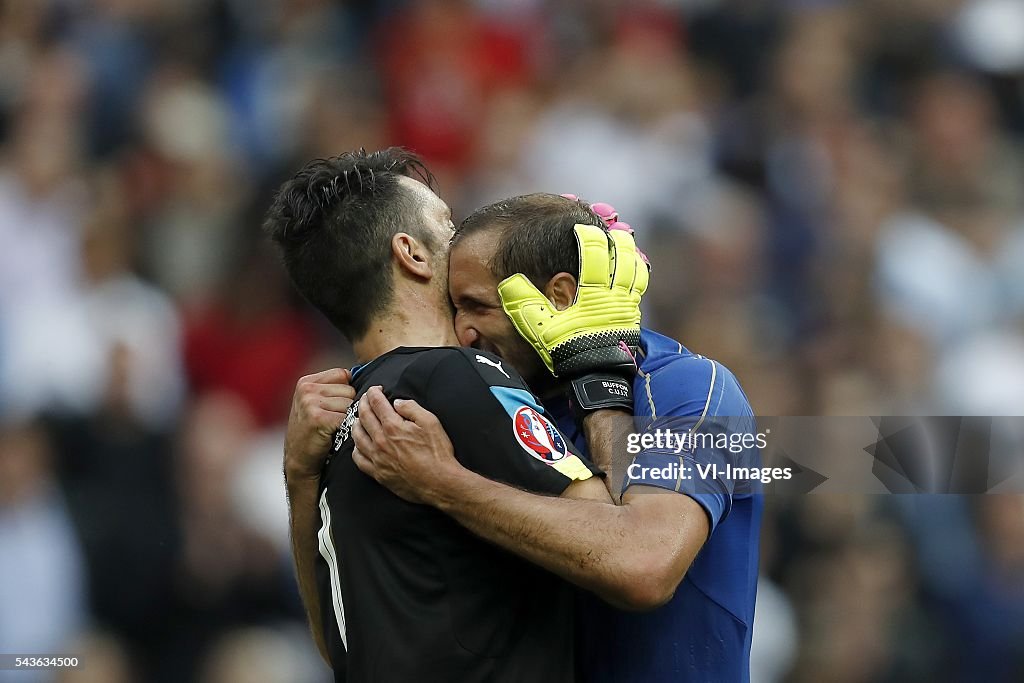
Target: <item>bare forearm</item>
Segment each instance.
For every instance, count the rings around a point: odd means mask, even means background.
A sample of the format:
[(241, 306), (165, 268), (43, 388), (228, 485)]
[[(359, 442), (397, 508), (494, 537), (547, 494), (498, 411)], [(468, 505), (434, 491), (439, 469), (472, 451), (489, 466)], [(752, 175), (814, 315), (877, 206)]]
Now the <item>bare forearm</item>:
[(289, 477), (287, 486), (290, 517), (290, 525), (293, 557), (299, 590), (313, 637), (322, 658), (330, 667), (331, 663), (324, 641), (318, 589), (316, 583), (316, 559), (319, 549), (317, 532), (319, 521), (317, 496), (319, 487), (317, 478)]
[(606, 473), (604, 481), (609, 493), (614, 501), (619, 502), (622, 484), (626, 469), (630, 463), (626, 449), (627, 437), (635, 428), (633, 415), (624, 411), (607, 409), (591, 412), (584, 418), (583, 427), (591, 460)]
[(633, 512), (628, 508), (593, 501), (551, 497), (529, 493), (488, 479), (464, 469), (459, 475), (449, 479), (445, 490), (433, 503), (472, 532), (581, 587), (594, 592), (610, 603), (623, 608), (640, 608), (640, 602), (632, 592), (637, 585), (636, 578), (644, 576), (645, 568), (658, 561), (659, 550), (631, 518)]

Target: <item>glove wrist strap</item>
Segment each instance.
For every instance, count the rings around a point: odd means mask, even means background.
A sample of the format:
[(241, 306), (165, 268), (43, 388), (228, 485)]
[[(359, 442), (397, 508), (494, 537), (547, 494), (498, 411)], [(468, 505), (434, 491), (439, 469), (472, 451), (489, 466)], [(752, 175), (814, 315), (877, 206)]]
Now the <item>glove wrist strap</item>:
[(601, 409), (622, 409), (632, 413), (633, 409), (633, 398), (632, 383), (620, 375), (605, 373), (591, 373), (572, 380), (570, 396), (575, 414), (580, 420), (588, 412)]

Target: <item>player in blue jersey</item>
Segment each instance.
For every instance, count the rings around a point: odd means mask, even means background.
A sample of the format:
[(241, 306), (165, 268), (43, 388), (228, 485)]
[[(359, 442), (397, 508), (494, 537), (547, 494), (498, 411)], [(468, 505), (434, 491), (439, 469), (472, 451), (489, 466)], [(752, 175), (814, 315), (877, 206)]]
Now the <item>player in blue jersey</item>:
[(697, 436), (749, 436), (755, 427), (751, 408), (734, 375), (718, 362), (689, 352), (679, 342), (645, 329), (642, 333), (634, 389), (636, 415), (610, 432), (582, 435), (560, 384), (525, 338), (532, 336), (523, 321), (510, 318), (506, 278), (520, 272), (559, 310), (573, 302), (579, 263), (569, 217), (572, 200), (550, 195), (529, 195), (487, 206), (466, 219), (455, 234), (450, 259), (450, 291), (456, 310), (455, 328), (461, 343), (500, 355), (515, 366), (567, 434), (601, 467), (613, 471), (612, 457), (624, 431), (640, 430), (652, 436), (661, 428), (681, 430), (693, 438), (683, 449), (649, 439), (627, 469), (619, 505), (560, 499), (526, 492), (467, 471), (453, 457), (450, 443), (432, 415), (412, 401), (393, 406), (377, 391), (369, 391), (362, 401), (360, 417), (373, 415), (373, 433), (362, 432), (356, 440), (360, 468), (402, 497), (440, 509), (477, 534), (591, 591), (609, 604), (583, 596), (580, 607), (578, 668), (584, 681), (747, 681), (757, 575), (762, 497), (721, 473), (728, 463), (757, 464), (756, 445), (730, 451), (729, 440), (699, 440)]

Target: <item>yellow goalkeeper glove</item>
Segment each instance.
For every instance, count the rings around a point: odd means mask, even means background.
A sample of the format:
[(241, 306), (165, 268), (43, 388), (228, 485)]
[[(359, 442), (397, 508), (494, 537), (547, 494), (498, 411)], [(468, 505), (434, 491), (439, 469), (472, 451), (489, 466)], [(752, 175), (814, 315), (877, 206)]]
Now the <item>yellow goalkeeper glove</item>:
[(498, 287), (503, 307), (519, 333), (533, 346), (554, 376), (572, 379), (595, 373), (631, 379), (636, 373), (634, 354), (640, 342), (640, 301), (649, 283), (649, 270), (630, 233), (624, 230), (606, 230), (596, 226), (578, 224), (574, 228), (579, 248), (580, 268), (576, 298), (571, 306), (560, 312), (523, 274), (516, 274), (502, 281)]

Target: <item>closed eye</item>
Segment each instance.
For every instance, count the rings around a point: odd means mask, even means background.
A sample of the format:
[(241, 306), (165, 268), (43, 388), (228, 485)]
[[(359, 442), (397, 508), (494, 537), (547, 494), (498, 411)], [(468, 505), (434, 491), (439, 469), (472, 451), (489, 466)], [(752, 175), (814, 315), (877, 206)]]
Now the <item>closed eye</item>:
[(468, 312), (475, 312), (499, 308), (501, 305), (484, 302), (477, 299), (469, 298), (462, 298), (454, 304), (457, 310), (464, 310)]

